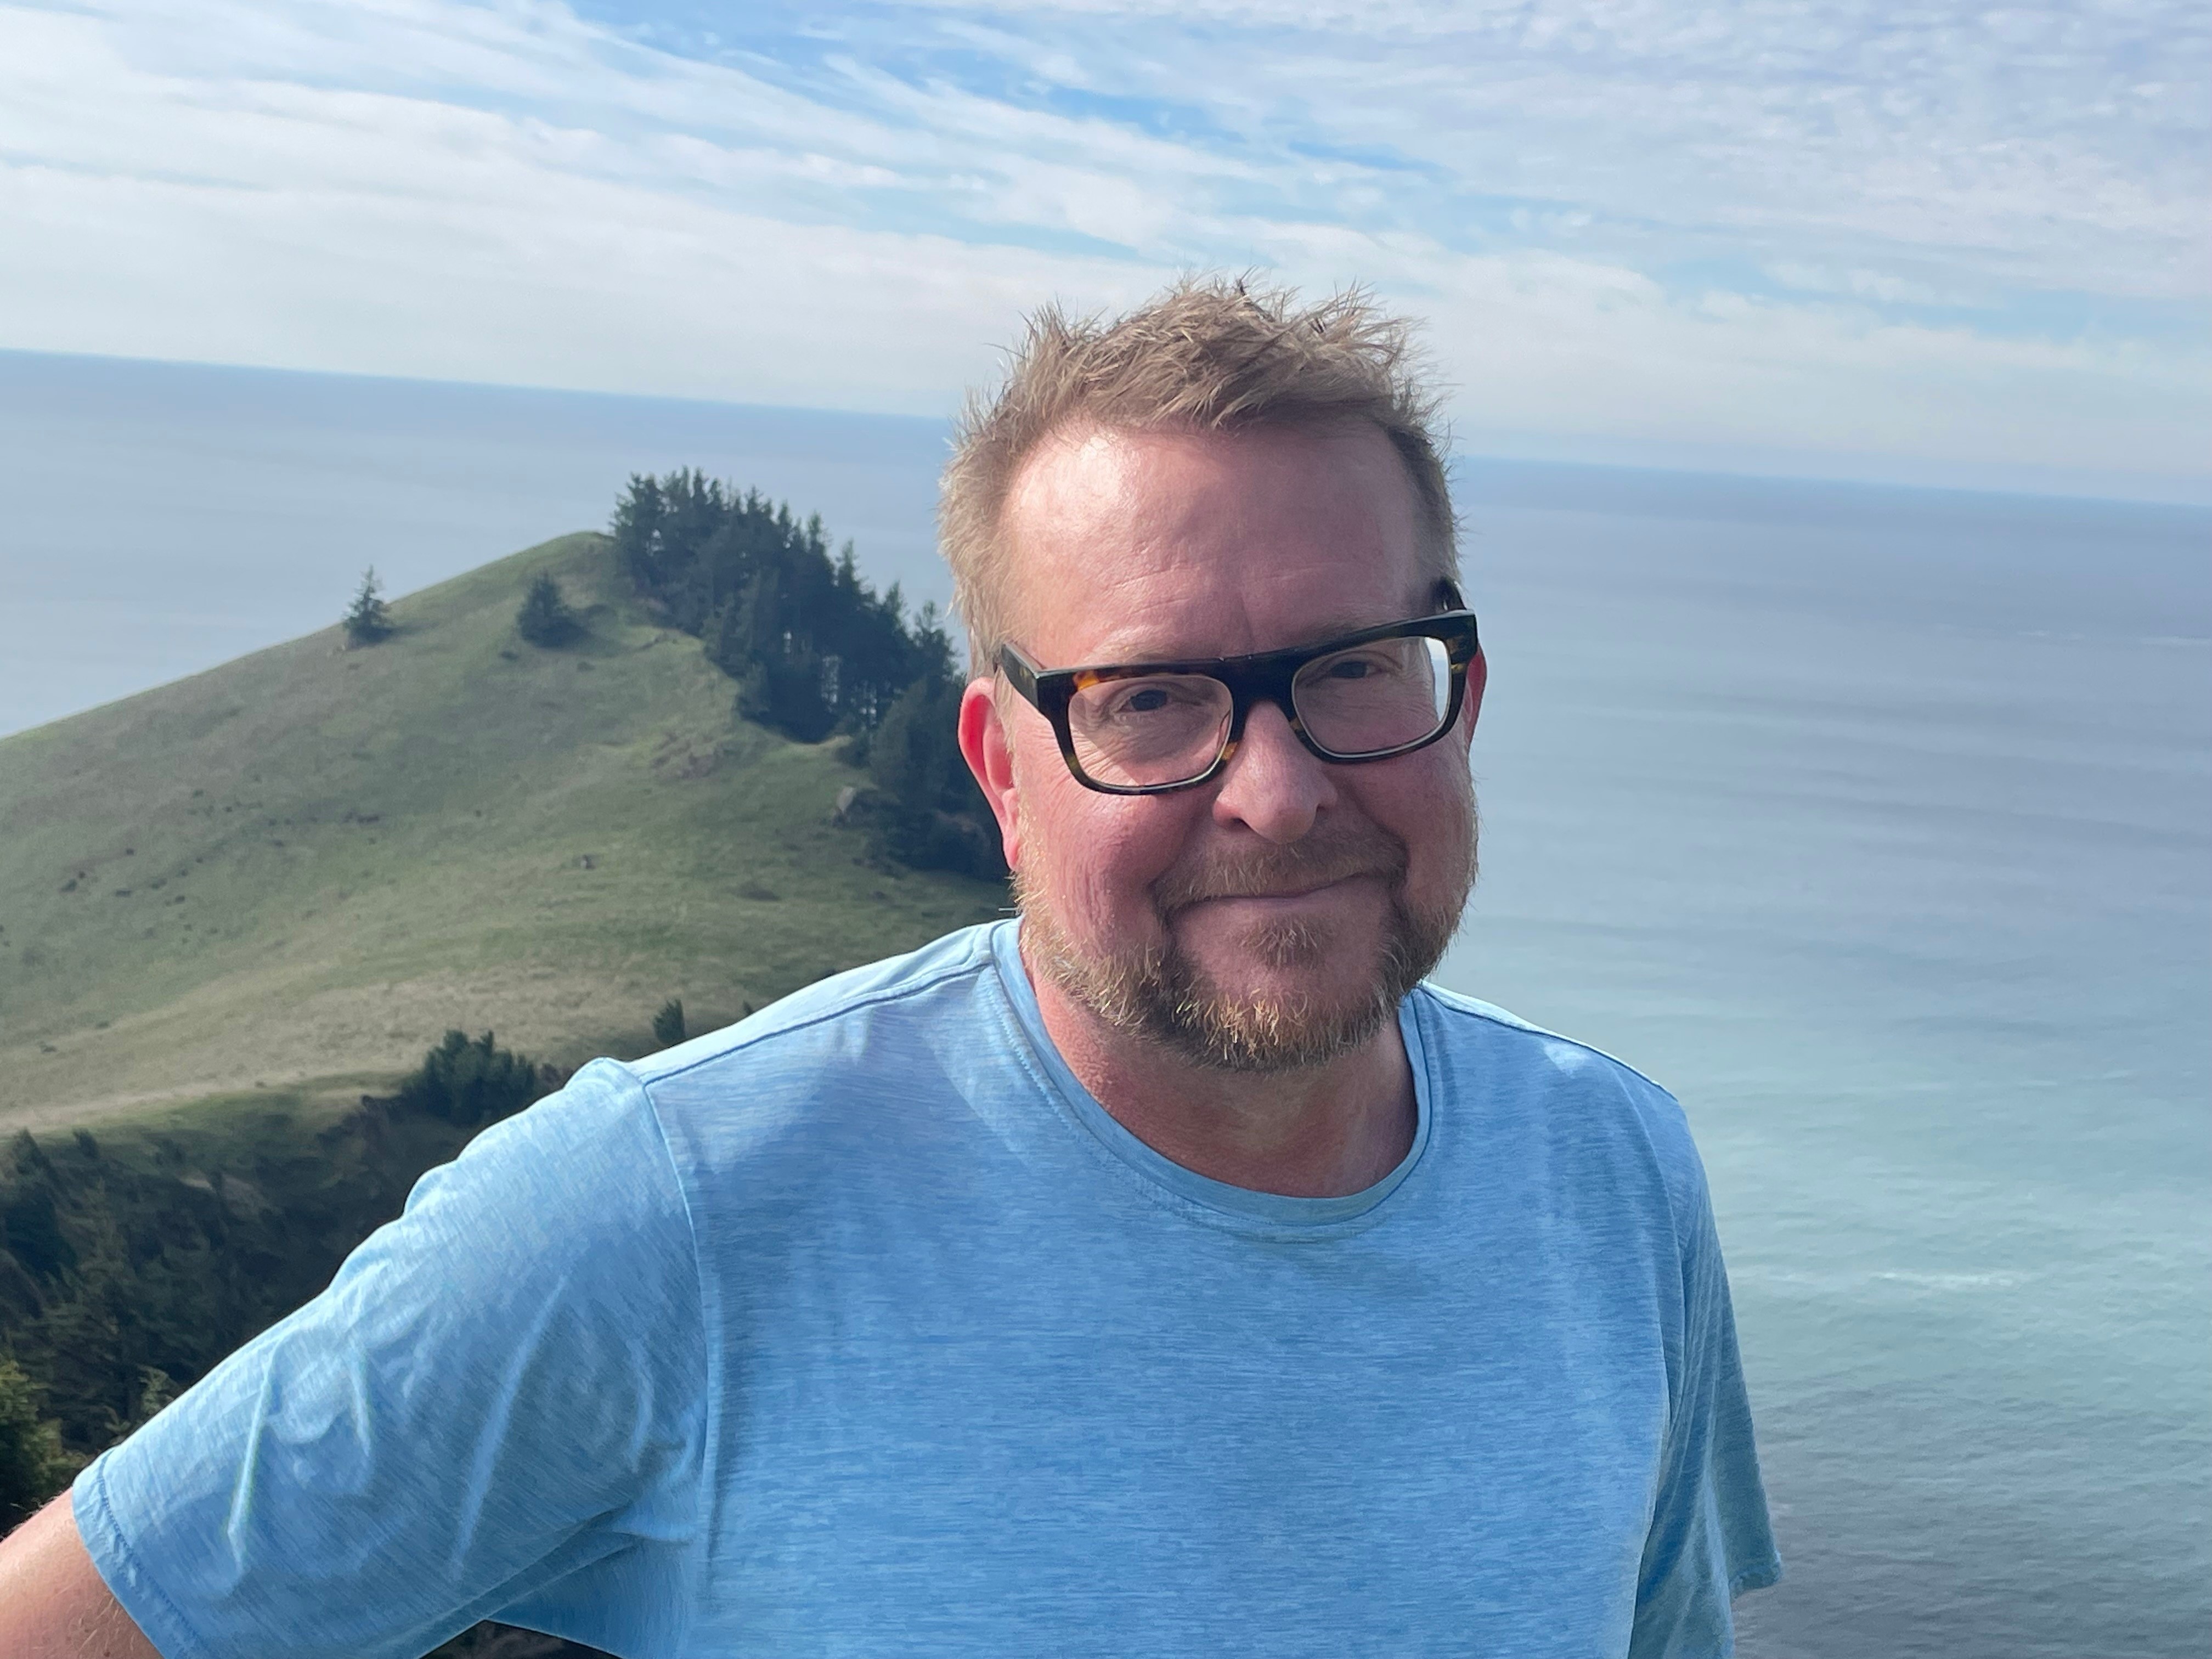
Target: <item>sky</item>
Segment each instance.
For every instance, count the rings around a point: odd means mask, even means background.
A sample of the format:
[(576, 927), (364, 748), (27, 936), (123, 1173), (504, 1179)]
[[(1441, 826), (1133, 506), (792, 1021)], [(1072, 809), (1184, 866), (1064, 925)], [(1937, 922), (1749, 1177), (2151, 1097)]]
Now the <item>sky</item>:
[(848, 4), (417, 0), (0, 1), (0, 347), (938, 416), (994, 374), (1028, 307), (1124, 307), (1184, 270), (1245, 270), (1315, 292), (1358, 283), (1424, 321), (1461, 447), (1485, 454), (2212, 500), (2211, 9), (2180, 0), (2040, 7), (1806, 0), (888, 0)]

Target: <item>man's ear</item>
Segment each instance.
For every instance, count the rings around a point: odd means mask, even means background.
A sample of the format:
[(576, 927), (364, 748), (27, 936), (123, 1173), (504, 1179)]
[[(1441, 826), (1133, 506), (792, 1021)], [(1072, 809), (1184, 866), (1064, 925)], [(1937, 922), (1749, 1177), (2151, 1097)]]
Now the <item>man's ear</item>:
[(1462, 717), (1465, 723), (1468, 740), (1471, 743), (1478, 723), (1487, 678), (1486, 656), (1479, 648), (1467, 668)]
[(964, 759), (998, 822), (1005, 860), (1010, 870), (1018, 866), (1020, 848), (1018, 793), (1011, 749), (998, 702), (998, 683), (994, 677), (984, 676), (972, 679), (964, 690), (958, 717), (958, 742)]

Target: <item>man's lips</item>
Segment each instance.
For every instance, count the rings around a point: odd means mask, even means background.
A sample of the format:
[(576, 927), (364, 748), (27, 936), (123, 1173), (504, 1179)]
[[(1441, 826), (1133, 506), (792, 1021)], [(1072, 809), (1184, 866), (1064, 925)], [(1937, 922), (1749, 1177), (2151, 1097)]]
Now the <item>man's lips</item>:
[(1166, 921), (1199, 904), (1249, 904), (1256, 911), (1291, 908), (1349, 885), (1374, 882), (1389, 892), (1405, 880), (1407, 863), (1401, 846), (1376, 832), (1334, 835), (1328, 842), (1300, 848), (1245, 848), (1220, 855), (1198, 858), (1152, 884), (1152, 895), (1157, 915)]
[(1387, 879), (1381, 872), (1362, 871), (1291, 886), (1243, 890), (1201, 895), (1187, 900), (1178, 909), (1209, 903), (1289, 903), (1329, 893), (1352, 883), (1365, 880), (1382, 881)]

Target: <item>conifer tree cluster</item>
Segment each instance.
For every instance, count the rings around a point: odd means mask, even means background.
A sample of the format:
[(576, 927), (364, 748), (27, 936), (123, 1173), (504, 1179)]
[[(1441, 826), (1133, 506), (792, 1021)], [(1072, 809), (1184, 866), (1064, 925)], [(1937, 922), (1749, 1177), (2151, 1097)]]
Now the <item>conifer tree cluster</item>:
[(94, 1453), (124, 1436), (241, 1342), (320, 1290), (346, 1253), (397, 1211), (422, 1169), (451, 1156), (478, 1127), (518, 1111), (560, 1085), (563, 1075), (478, 1037), (451, 1030), (387, 1099), (368, 1100), (334, 1125), (312, 1129), (275, 1120), (258, 1144), (210, 1165), (180, 1143), (157, 1137), (155, 1158), (113, 1157), (88, 1130), (46, 1143), (24, 1131), (0, 1146), (0, 1534), (56, 1491)]
[(800, 741), (817, 742), (839, 732), (853, 738), (852, 758), (867, 763), (883, 798), (874, 815), (878, 850), (918, 867), (952, 868), (994, 878), (1004, 873), (994, 827), (959, 755), (951, 716), (959, 699), (951, 638), (931, 605), (909, 620), (896, 584), (880, 595), (859, 575), (849, 542), (834, 560), (818, 514), (800, 522), (787, 507), (690, 469), (659, 477), (634, 476), (617, 503), (611, 528), (619, 562), (629, 581), (679, 629), (702, 638), (710, 659), (738, 682), (737, 713)]
[[(152, 1155), (118, 1156), (86, 1129), (43, 1139), (21, 1131), (0, 1146), (0, 1538), (67, 1485), (92, 1456), (133, 1432), (238, 1346), (322, 1290), (343, 1257), (398, 1211), (422, 1171), (452, 1157), (481, 1125), (509, 1115), (559, 1085), (563, 1075), (479, 1038), (452, 1031), (388, 1098), (368, 1099), (333, 1124), (274, 1115), (248, 1143), (202, 1137), (196, 1146), (157, 1135)], [(428, 1659), (603, 1659), (590, 1649), (487, 1624), (453, 1639)]]
[(53, 1493), (94, 1452), (120, 1438), (276, 1313), (312, 1294), (336, 1265), (336, 1255), (313, 1249), (324, 1241), (270, 1214), (258, 1181), (228, 1188), (224, 1173), (150, 1171), (109, 1158), (94, 1135), (82, 1130), (51, 1150), (22, 1132), (0, 1153), (0, 1533)]
[(951, 642), (929, 613), (909, 624), (897, 586), (879, 597), (858, 574), (850, 543), (833, 562), (819, 515), (800, 522), (782, 505), (686, 469), (661, 477), (634, 477), (615, 510), (613, 534), (622, 567), (639, 591), (656, 602), (676, 626), (702, 639), (711, 659), (744, 687), (747, 716), (801, 741), (818, 741), (835, 732), (872, 730), (897, 694), (919, 678), (950, 677)]

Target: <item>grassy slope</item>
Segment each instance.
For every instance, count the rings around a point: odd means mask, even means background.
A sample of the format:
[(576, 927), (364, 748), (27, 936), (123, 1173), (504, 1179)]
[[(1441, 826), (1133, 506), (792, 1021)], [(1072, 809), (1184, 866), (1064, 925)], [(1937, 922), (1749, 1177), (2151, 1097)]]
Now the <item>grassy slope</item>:
[[(974, 881), (869, 866), (859, 836), (827, 822), (837, 789), (857, 777), (828, 746), (796, 745), (731, 720), (732, 687), (689, 638), (653, 624), (619, 582), (604, 537), (577, 534), (512, 556), (395, 605), (398, 635), (368, 650), (346, 651), (335, 627), (132, 698), (0, 741), (0, 1129), (61, 1123), (257, 1088), (333, 1101), (413, 1062), (446, 1027), (488, 1028), (538, 1057), (570, 1062), (612, 1048), (640, 1049), (652, 1011), (670, 994), (683, 996), (696, 1031), (837, 968), (896, 951), (994, 912), (1001, 894)], [(512, 618), (528, 580), (550, 569), (587, 616), (587, 639), (553, 653), (520, 641)]]

